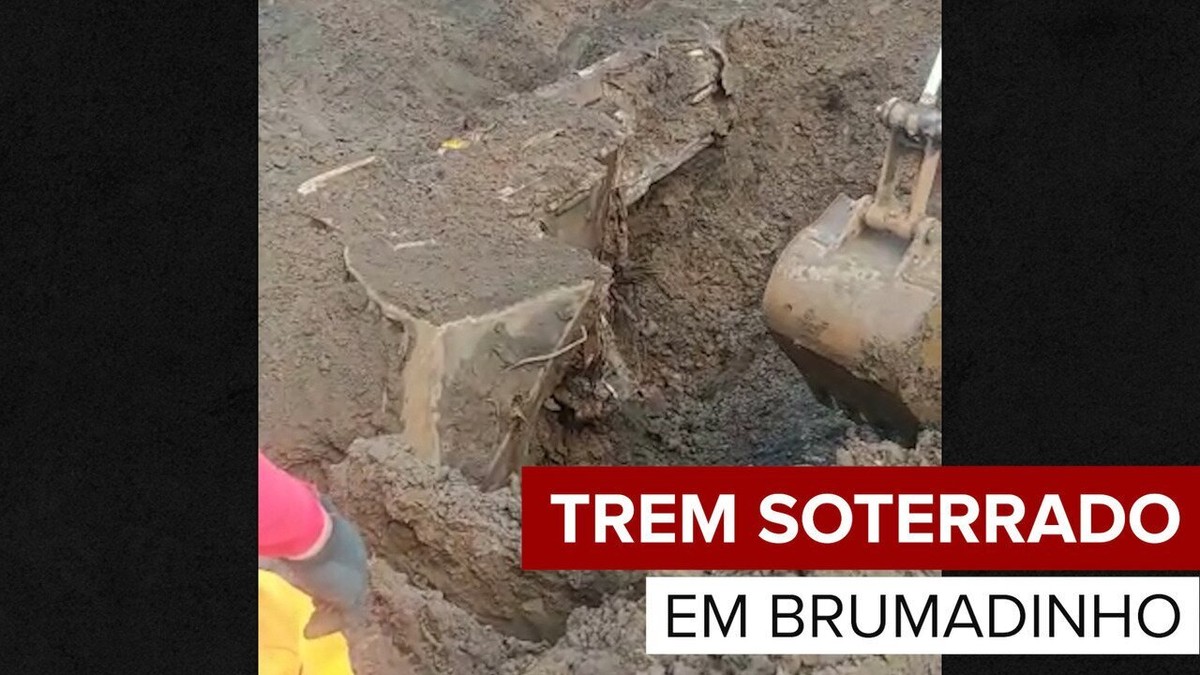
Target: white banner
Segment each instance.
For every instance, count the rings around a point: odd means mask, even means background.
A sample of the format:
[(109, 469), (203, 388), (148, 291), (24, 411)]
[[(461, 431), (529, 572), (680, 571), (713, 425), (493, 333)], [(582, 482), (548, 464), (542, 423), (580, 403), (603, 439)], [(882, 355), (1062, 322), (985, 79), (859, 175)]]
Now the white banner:
[(1186, 577), (648, 577), (646, 581), (646, 648), (648, 654), (1108, 654), (1200, 654), (1200, 578)]

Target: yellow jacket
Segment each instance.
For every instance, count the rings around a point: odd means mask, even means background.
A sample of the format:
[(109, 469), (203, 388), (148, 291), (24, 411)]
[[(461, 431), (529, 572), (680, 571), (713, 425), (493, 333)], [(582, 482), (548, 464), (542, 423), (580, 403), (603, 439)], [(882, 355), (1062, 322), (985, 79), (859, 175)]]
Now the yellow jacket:
[(259, 650), (258, 675), (353, 675), (346, 641), (340, 633), (313, 640), (304, 638), (303, 630), (314, 610), (309, 597), (276, 574), (260, 569), (258, 577), (259, 595), (259, 626), (258, 630)]

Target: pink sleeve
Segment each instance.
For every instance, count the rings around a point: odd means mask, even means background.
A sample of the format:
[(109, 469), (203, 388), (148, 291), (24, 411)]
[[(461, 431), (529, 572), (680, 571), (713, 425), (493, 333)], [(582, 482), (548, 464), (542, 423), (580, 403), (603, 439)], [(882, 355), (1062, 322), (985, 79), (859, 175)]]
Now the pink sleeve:
[(258, 546), (259, 556), (271, 558), (294, 557), (309, 551), (323, 533), (325, 522), (325, 513), (314, 488), (287, 473), (272, 463), (260, 450), (258, 462)]

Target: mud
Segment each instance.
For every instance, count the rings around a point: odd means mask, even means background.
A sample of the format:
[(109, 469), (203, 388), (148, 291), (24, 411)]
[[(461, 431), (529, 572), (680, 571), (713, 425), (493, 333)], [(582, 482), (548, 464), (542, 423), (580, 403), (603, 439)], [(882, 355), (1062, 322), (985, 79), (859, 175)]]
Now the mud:
[(483, 493), (452, 467), (434, 467), (417, 459), (399, 436), (382, 436), (353, 443), (344, 461), (330, 469), (330, 495), (362, 529), (373, 552), (385, 562), (426, 588), (438, 589), (448, 598), (503, 634), (536, 641), (560, 638), (566, 616), (577, 606), (598, 604), (604, 596), (641, 577), (626, 573), (579, 572), (567, 573), (520, 571), (520, 501), (517, 481), (507, 489)]
[(599, 333), (597, 322), (605, 319), (610, 273), (595, 256), (625, 250), (625, 238), (609, 223), (613, 205), (623, 208), (729, 128), (728, 97), (720, 90), (727, 71), (717, 48), (702, 49), (709, 40), (707, 26), (700, 38), (663, 40), (653, 55), (637, 49), (618, 52), (587, 70), (479, 111), (483, 128), (460, 136), (431, 162), (404, 170), (382, 159), (347, 171), (312, 191), (307, 208), (313, 219), (337, 230), (345, 243), (346, 268), (388, 319), (401, 323), (410, 338), (401, 391), (388, 386), (381, 407), (399, 406), (405, 435), (423, 460), (458, 467), (485, 489), (493, 489), (526, 460), (530, 421), (561, 377), (559, 351)]
[[(259, 398), (260, 440), (283, 466), (324, 484), (324, 465), (339, 460), (355, 438), (400, 430), (400, 424), (382, 403), (403, 359), (406, 342), (401, 329), (382, 318), (358, 284), (347, 275), (343, 259), (344, 243), (337, 229), (310, 217), (306, 202), (295, 191), (303, 180), (373, 154), (400, 168), (430, 163), (440, 142), (480, 126), (471, 112), (513, 91), (533, 89), (562, 73), (556, 49), (572, 27), (601, 9), (620, 5), (605, 2), (513, 1), (301, 0), (259, 3), (259, 163), (260, 185), (259, 238)], [(470, 260), (470, 246), (460, 252)]]
[[(856, 197), (872, 189), (885, 139), (871, 113), (885, 92), (916, 93), (941, 30), (937, 3), (808, 3), (753, 12), (728, 37), (727, 53), (743, 74), (737, 121), (727, 138), (660, 183), (629, 213), (630, 265), (616, 280), (614, 296), (619, 345), (639, 385), (636, 397), (595, 425), (585, 415), (553, 414), (570, 422), (545, 433), (544, 456), (558, 462), (776, 464), (799, 460), (826, 464), (850, 421), (817, 405), (795, 370), (764, 331), (761, 296), (775, 259), (796, 231), (816, 218), (840, 192)], [(574, 397), (566, 390), (562, 398), (569, 408)]]
[[(519, 500), (515, 489), (483, 494), (451, 469), (434, 469), (414, 459), (395, 436), (356, 442), (344, 464), (332, 467), (334, 497), (365, 526), (376, 557), (372, 564), (373, 597), (380, 628), (391, 637), (395, 656), (405, 659), (412, 673), (480, 675), (543, 675), (576, 673), (717, 674), (735, 673), (853, 675), (940, 673), (940, 661), (936, 657), (750, 656), (649, 656), (644, 653), (645, 610), (641, 574), (583, 574), (577, 575), (521, 573), (516, 561), (519, 555)], [(915, 449), (854, 436), (835, 452), (841, 465), (936, 465), (941, 459), (941, 435), (926, 432)], [(371, 662), (359, 669), (367, 675), (386, 672)], [(874, 571), (873, 575), (925, 574), (901, 571)], [(814, 575), (864, 574), (850, 571), (826, 571)], [(392, 490), (382, 496), (372, 491)], [(386, 507), (386, 516), (374, 511)]]
[[(538, 86), (618, 44), (652, 45), (656, 34), (689, 27), (698, 15), (739, 13), (748, 17), (726, 47), (741, 73), (739, 120), (724, 144), (659, 184), (631, 214), (632, 266), (623, 289), (626, 352), (642, 377), (641, 393), (616, 422), (566, 442), (576, 450), (546, 447), (546, 453), (659, 462), (665, 448), (680, 461), (780, 462), (797, 452), (813, 457), (826, 456), (847, 422), (815, 406), (798, 377), (763, 336), (757, 301), (774, 255), (841, 190), (855, 195), (871, 188), (882, 138), (869, 113), (882, 97), (916, 90), (940, 30), (940, 6), (933, 2), (878, 3), (826, 2), (740, 3), (583, 2), (579, 3), (305, 1), (260, 6), (260, 437), (287, 467), (321, 480), (321, 465), (339, 459), (354, 438), (401, 430), (381, 404), (404, 342), (345, 275), (338, 233), (304, 215), (294, 188), (310, 176), (373, 153), (399, 167), (430, 162), (440, 141), (482, 124), (470, 112), (512, 92)], [(596, 437), (621, 438), (617, 447)], [(746, 418), (763, 422), (747, 430)]]
[[(486, 111), (519, 104), (514, 95), (534, 90), (627, 45), (656, 54), (666, 36), (709, 34), (733, 67), (721, 73), (721, 85), (732, 98), (732, 123), (708, 147), (627, 207), (625, 255), (607, 259), (613, 274), (604, 358), (581, 362), (539, 410), (526, 415), (536, 440), (531, 461), (579, 464), (940, 464), (940, 436), (928, 433), (913, 451), (885, 442), (817, 404), (763, 328), (760, 297), (775, 258), (789, 239), (842, 191), (854, 197), (871, 189), (884, 141), (871, 110), (889, 96), (916, 93), (940, 35), (940, 4), (931, 0), (899, 2), (812, 1), (502, 0), (300, 0), (260, 5), (259, 216), (260, 440), (279, 463), (329, 489), (367, 535), (373, 552), (374, 600), (378, 626), (415, 673), (823, 673), (940, 673), (938, 659), (877, 657), (647, 657), (644, 653), (644, 604), (639, 575), (522, 573), (519, 568), (519, 503), (515, 483), (485, 495), (453, 468), (433, 468), (410, 452), (394, 404), (416, 339), (406, 324), (390, 319), (347, 266), (347, 223), (408, 219), (418, 239), (441, 238), (454, 244), (427, 260), (417, 256), (401, 277), (426, 300), (407, 309), (430, 323), (479, 310), (501, 257), (482, 257), (479, 241), (510, 243), (521, 260), (537, 259), (532, 248), (479, 226), (490, 214), (470, 198), (451, 213), (424, 211), (439, 191), (458, 190), (444, 170), (455, 153), (437, 153), (443, 140), (493, 134)], [(371, 155), (379, 162), (345, 185), (379, 178), (409, 182), (429, 200), (374, 201), (337, 200), (338, 188), (299, 196), (297, 186), (316, 175)], [(531, 269), (523, 283), (562, 277), (548, 266)], [(476, 175), (484, 190), (498, 187), (498, 175)], [(494, 290), (517, 297), (528, 290), (505, 286)], [(360, 673), (392, 672), (362, 663)]]

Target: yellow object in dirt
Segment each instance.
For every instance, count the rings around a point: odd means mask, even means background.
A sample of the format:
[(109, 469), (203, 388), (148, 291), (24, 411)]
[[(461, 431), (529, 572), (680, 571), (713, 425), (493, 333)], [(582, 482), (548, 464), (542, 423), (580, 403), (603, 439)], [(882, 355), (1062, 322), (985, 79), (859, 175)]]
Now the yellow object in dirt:
[(451, 138), (442, 142), (439, 147), (438, 153), (443, 154), (451, 150), (461, 150), (471, 146), (471, 141), (461, 138)]
[(260, 569), (258, 574), (259, 646), (259, 675), (353, 675), (347, 644), (343, 635), (338, 633), (314, 640), (306, 639), (303, 634), (304, 628), (314, 610), (312, 600), (277, 574)]

